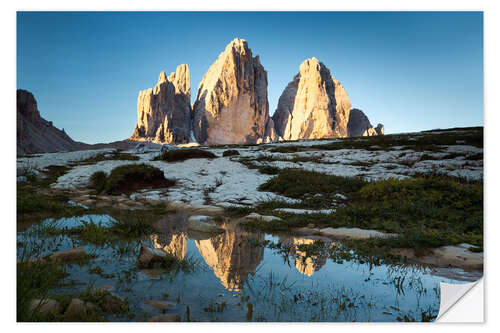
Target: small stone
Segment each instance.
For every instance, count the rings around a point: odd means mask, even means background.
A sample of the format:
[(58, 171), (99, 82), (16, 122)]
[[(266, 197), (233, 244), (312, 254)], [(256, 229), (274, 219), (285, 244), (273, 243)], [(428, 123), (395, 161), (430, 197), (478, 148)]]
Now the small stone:
[(334, 197), (340, 198), (338, 199), (346, 200), (348, 199), (345, 195), (338, 193), (334, 195), (336, 196)]
[(162, 314), (150, 318), (148, 321), (149, 322), (180, 322), (181, 320), (180, 316), (175, 314)]
[(167, 301), (149, 300), (145, 302), (147, 303), (146, 304), (156, 308), (162, 311), (167, 311), (165, 310), (171, 309), (176, 307), (175, 303)]
[(106, 291), (111, 292), (114, 288), (113, 286), (109, 285), (103, 285), (101, 286), (96, 288), (95, 291)]
[(113, 295), (108, 294), (103, 297), (101, 305), (104, 311), (109, 312), (116, 313), (121, 311), (122, 302), (117, 298), (112, 296)]
[(66, 318), (71, 319), (85, 319), (89, 315), (92, 310), (92, 305), (88, 306), (86, 303), (81, 300), (77, 298), (73, 298), (71, 302), (67, 308), (64, 314)]

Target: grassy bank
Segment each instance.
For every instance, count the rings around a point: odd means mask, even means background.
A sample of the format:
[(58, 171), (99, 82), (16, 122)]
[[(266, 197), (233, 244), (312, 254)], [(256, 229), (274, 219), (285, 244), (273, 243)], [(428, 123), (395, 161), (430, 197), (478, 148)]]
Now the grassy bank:
[[(428, 248), (465, 242), (482, 248), (483, 240), (483, 181), (466, 182), (462, 179), (439, 175), (429, 175), (399, 180), (395, 179), (381, 180), (370, 182), (361, 179), (332, 176), (300, 170), (289, 169), (280, 171), (277, 176), (262, 185), (259, 189), (303, 200), (300, 204), (290, 204), (274, 201), (264, 202), (257, 206), (257, 211), (262, 214), (271, 214), (281, 217), (283, 221), (271, 222), (253, 221), (243, 224), (248, 228), (270, 232), (287, 231), (295, 227), (304, 227), (311, 223), (319, 227), (355, 227), (399, 234), (400, 237), (376, 240), (378, 246), (421, 248)], [(320, 209), (333, 207), (337, 211), (332, 214), (294, 214), (278, 213), (273, 209), (287, 206), (297, 208)], [(346, 196), (346, 200), (338, 198), (337, 193)], [(237, 209), (231, 209), (233, 214), (238, 213)]]

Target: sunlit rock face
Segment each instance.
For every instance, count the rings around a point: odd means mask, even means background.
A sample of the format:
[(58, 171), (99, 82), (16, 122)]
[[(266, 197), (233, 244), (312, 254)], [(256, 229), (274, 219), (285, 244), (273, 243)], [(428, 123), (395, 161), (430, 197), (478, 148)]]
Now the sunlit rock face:
[(352, 109), (350, 112), (348, 126), (348, 134), (350, 137), (361, 136), (369, 136), (384, 135), (384, 126), (380, 123), (375, 129), (371, 124), (367, 116), (361, 110), (357, 109)]
[(37, 101), (32, 93), (26, 90), (18, 89), (16, 93), (17, 97), (17, 154), (44, 153), (48, 152), (71, 151), (86, 149), (89, 146), (80, 142), (76, 142), (69, 137), (63, 129), (61, 130), (53, 126), (53, 123), (42, 118), (38, 109)]
[(187, 243), (188, 239), (186, 233), (181, 233), (169, 234), (164, 233), (160, 234), (151, 236), (155, 248), (160, 248), (174, 256), (180, 259), (184, 259), (186, 255), (187, 249)]
[(335, 80), (326, 66), (314, 57), (303, 62), (300, 66), (300, 71), (287, 86), (280, 97), (276, 111), (272, 117), (274, 122), (277, 135), (285, 140), (311, 139), (343, 137), (348, 136), (347, 125), (351, 104), (347, 93), (339, 81)]
[(263, 259), (264, 253), (264, 248), (260, 246), (255, 246), (256, 242), (260, 242), (264, 239), (263, 235), (259, 236), (239, 231), (228, 231), (223, 234), (218, 235), (205, 240), (197, 240), (196, 244), (202, 256), (208, 265), (212, 268), (214, 272), (226, 289), (233, 291), (237, 291), (243, 288), (244, 283), (248, 278), (248, 274), (254, 274), (257, 267)]
[(159, 143), (171, 143), (173, 144), (186, 143), (190, 141), (191, 120), (190, 89), (190, 74), (188, 65), (184, 64), (177, 67), (176, 72), (167, 77), (165, 72), (161, 72), (156, 87), (140, 91), (137, 104), (138, 120), (131, 138), (133, 140), (147, 140)]
[(193, 108), (193, 129), (195, 138), (199, 143), (208, 145), (227, 144), (248, 144), (271, 140), (272, 132), (270, 124), (266, 133), (266, 127), (270, 118), (267, 91), (267, 73), (261, 64), (258, 56), (254, 57), (245, 40), (237, 38), (231, 42), (210, 67), (200, 83), (196, 101)]

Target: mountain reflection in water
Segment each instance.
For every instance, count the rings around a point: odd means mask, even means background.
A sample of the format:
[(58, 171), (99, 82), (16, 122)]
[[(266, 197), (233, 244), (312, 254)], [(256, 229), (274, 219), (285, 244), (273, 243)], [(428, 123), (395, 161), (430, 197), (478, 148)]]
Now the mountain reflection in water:
[[(237, 227), (237, 222), (226, 220), (222, 225), (226, 232), (218, 234), (208, 234), (186, 230), (184, 220), (185, 216), (179, 215), (171, 217), (167, 220), (160, 221), (156, 224), (162, 226), (162, 232), (151, 236), (154, 246), (162, 249), (180, 259), (184, 259), (186, 256), (188, 239), (193, 239), (201, 256), (227, 290), (232, 291), (238, 291), (242, 289), (250, 274), (255, 274), (257, 268), (264, 258), (264, 234), (247, 232)], [(288, 255), (294, 258), (296, 268), (300, 273), (311, 276), (325, 265), (328, 257), (327, 251), (323, 251), (318, 254), (308, 256), (306, 252), (299, 249), (300, 245), (312, 245), (317, 239), (310, 238), (287, 236), (281, 236), (279, 242), (290, 249)], [(330, 246), (332, 241), (326, 239), (325, 246), (327, 250)]]

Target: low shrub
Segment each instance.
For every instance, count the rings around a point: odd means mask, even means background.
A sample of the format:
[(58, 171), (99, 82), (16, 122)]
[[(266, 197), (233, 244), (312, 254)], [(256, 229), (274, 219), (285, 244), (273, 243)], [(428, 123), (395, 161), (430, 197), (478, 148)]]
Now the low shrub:
[(177, 162), (184, 161), (189, 159), (198, 158), (216, 158), (217, 156), (211, 152), (204, 150), (200, 149), (196, 149), (184, 149), (172, 150), (164, 152), (160, 155), (154, 158), (154, 160), (159, 160), (169, 162)]
[(105, 172), (101, 171), (96, 171), (98, 172), (93, 173), (90, 178), (90, 187), (94, 189), (98, 193), (102, 192), (104, 190), (106, 183), (107, 176)]
[(119, 194), (124, 193), (129, 194), (145, 188), (163, 188), (170, 187), (175, 185), (175, 181), (164, 178), (164, 172), (155, 167), (145, 164), (131, 164), (129, 165), (120, 166), (112, 170), (109, 176), (107, 178), (104, 172), (95, 172), (90, 178), (90, 187), (94, 188), (98, 193), (103, 191), (108, 194)]
[(241, 154), (236, 150), (227, 150), (223, 152), (223, 157), (236, 156)]

